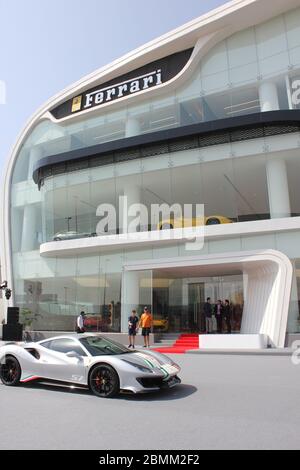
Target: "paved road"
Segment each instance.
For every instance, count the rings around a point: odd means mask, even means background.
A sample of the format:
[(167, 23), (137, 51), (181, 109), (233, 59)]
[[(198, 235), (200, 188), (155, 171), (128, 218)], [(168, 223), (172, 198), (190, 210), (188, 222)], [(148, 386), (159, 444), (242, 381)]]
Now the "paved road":
[(38, 385), (33, 385), (17, 388), (6, 388), (0, 382), (0, 449), (152, 449), (300, 449), (300, 366), (292, 365), (289, 357), (197, 356), (172, 356), (182, 367), (183, 386), (152, 396), (124, 397), (111, 400), (98, 399), (85, 391), (74, 391)]

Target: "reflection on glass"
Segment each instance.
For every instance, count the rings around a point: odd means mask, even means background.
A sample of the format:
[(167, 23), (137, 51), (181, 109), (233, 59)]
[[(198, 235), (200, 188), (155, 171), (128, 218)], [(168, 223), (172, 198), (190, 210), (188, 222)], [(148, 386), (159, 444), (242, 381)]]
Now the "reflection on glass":
[(217, 276), (217, 271), (215, 277), (205, 277), (201, 276), (201, 268), (193, 277), (191, 269), (187, 268), (180, 270), (176, 268), (167, 271), (161, 270), (154, 271), (153, 276), (153, 301), (154, 331), (162, 333), (206, 333), (206, 328), (204, 307), (207, 297), (211, 297), (213, 314), (212, 321), (212, 329), (215, 334), (218, 330), (217, 315), (217, 306), (218, 300), (221, 300), (224, 307), (225, 300), (229, 300), (229, 320), (223, 312), (222, 315), (222, 323), (219, 333), (239, 333), (241, 329), (244, 298), (243, 289), (243, 279), (242, 275), (237, 275)]

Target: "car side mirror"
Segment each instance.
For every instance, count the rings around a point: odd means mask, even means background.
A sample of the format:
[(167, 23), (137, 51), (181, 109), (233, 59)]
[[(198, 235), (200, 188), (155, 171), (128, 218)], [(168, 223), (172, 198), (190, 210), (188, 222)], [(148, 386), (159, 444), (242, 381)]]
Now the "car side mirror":
[(68, 351), (70, 352), (66, 353), (66, 356), (69, 358), (75, 358), (81, 361), (82, 360), (82, 356), (80, 356), (77, 352), (73, 351)]

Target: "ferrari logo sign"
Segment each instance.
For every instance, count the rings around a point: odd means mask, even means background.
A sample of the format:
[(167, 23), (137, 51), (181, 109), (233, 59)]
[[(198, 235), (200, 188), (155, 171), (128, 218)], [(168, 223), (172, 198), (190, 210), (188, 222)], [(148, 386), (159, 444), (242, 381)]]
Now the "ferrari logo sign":
[(91, 92), (73, 98), (72, 105), (72, 113), (80, 111), (83, 109), (87, 109), (104, 104), (123, 97), (137, 93), (162, 84), (162, 71), (160, 69), (149, 73), (124, 81), (112, 86), (101, 88)]
[[(141, 66), (118, 77), (109, 78), (108, 81), (97, 83), (86, 90), (78, 91), (76, 96), (72, 95), (65, 102), (61, 103), (55, 108), (51, 110), (52, 115), (58, 120), (66, 118), (76, 114), (113, 103), (115, 101), (121, 100), (137, 94), (142, 94), (153, 88), (157, 88), (168, 82), (178, 75), (186, 65), (190, 59), (193, 49), (190, 48)], [(0, 100), (1, 98), (1, 88), (0, 90)]]

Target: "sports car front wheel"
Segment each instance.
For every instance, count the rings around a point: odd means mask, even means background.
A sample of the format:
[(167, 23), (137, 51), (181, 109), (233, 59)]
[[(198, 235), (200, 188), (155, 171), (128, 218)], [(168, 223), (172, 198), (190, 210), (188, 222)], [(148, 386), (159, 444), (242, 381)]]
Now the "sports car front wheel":
[(18, 361), (15, 357), (11, 356), (6, 356), (3, 363), (0, 366), (0, 378), (4, 385), (9, 386), (16, 386), (20, 383), (21, 373), (21, 369), (20, 365)]
[(94, 367), (90, 374), (89, 381), (89, 385), (90, 389), (96, 396), (104, 398), (111, 398), (115, 396), (119, 393), (120, 388), (119, 382), (119, 378), (117, 372), (113, 368), (108, 365), (99, 365)]

